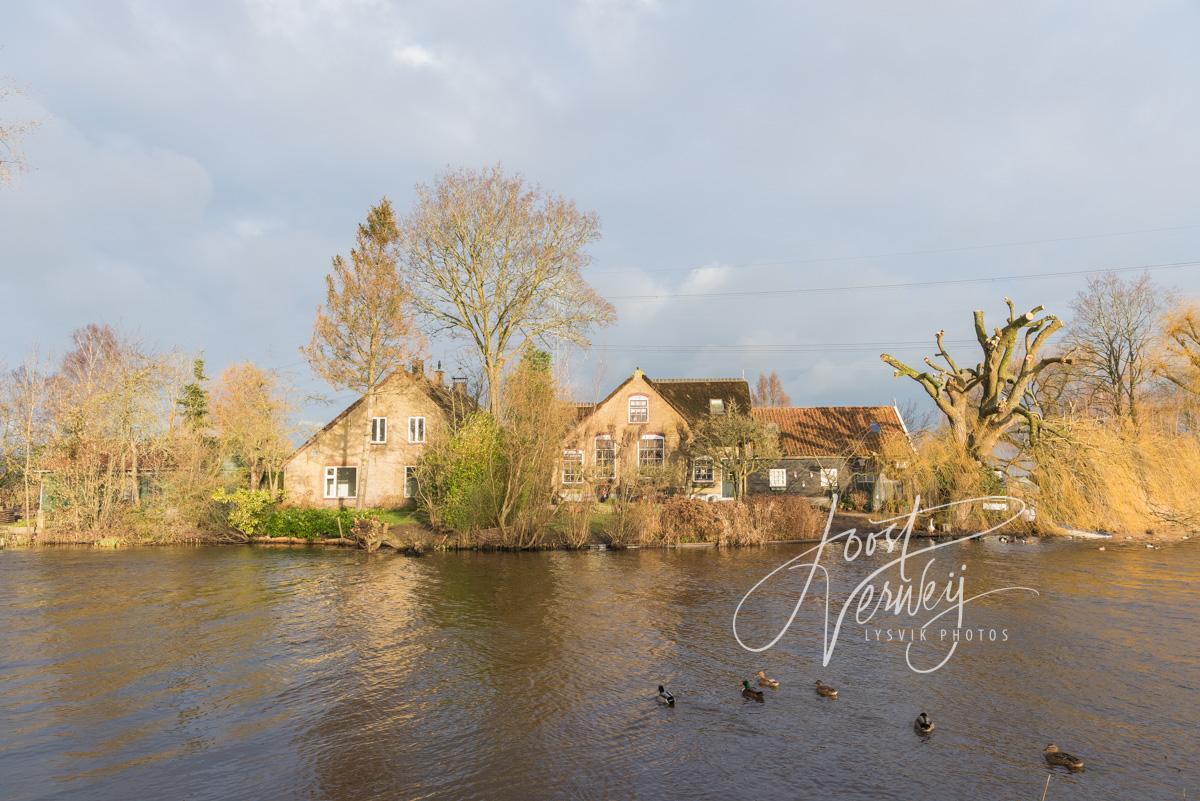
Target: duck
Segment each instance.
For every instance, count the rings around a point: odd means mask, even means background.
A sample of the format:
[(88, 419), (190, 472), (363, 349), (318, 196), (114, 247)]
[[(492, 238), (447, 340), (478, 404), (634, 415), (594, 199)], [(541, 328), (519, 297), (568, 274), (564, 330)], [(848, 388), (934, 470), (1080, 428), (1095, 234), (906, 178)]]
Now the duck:
[(1053, 766), (1061, 766), (1066, 767), (1072, 771), (1082, 770), (1084, 766), (1083, 760), (1068, 753), (1061, 751), (1055, 744), (1050, 744), (1045, 747), (1043, 752), (1046, 762)]
[(1008, 543), (1011, 539), (1007, 536), (1002, 535), (997, 539), (1001, 543)]
[(747, 699), (753, 700), (763, 704), (764, 701), (764, 693), (760, 690), (752, 689), (748, 681), (744, 679), (743, 683), (742, 696)]
[(928, 735), (934, 731), (935, 725), (925, 712), (921, 712), (914, 721), (914, 728), (919, 734)]
[(672, 707), (675, 707), (675, 698), (663, 685), (659, 685), (656, 700), (661, 705)]
[(756, 675), (759, 685), (764, 687), (779, 688), (781, 683), (777, 680), (775, 680), (767, 677), (764, 671), (760, 670)]
[(838, 699), (838, 690), (831, 686), (825, 684), (820, 680), (815, 681), (815, 689), (816, 693), (824, 697), (834, 699)]

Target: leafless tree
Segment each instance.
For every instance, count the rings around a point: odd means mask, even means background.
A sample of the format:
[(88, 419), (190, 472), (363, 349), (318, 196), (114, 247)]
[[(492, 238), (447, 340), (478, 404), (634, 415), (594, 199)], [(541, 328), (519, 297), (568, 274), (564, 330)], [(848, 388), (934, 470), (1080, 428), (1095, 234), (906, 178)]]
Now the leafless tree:
[(1127, 416), (1136, 421), (1142, 393), (1153, 376), (1152, 357), (1157, 328), (1163, 309), (1164, 293), (1160, 293), (1147, 274), (1126, 280), (1111, 272), (1089, 278), (1086, 288), (1078, 293), (1072, 304), (1073, 317), (1067, 341), (1076, 350), (1076, 373), (1090, 401), (1104, 413), (1116, 417)]
[[(25, 168), (25, 159), (21, 144), (23, 138), (34, 128), (36, 123), (31, 121), (7, 120), (0, 118), (0, 184), (5, 184), (12, 180), (13, 176)], [(0, 103), (20, 93), (10, 87), (0, 86)]]
[(1030, 437), (1036, 441), (1043, 419), (1036, 406), (1026, 402), (1032, 384), (1047, 367), (1073, 360), (1070, 352), (1038, 358), (1049, 338), (1062, 328), (1061, 320), (1052, 315), (1039, 316), (1044, 307), (1038, 306), (1018, 316), (1012, 300), (1005, 298), (1009, 313), (1005, 325), (988, 333), (982, 309), (974, 312), (975, 336), (984, 354), (976, 365), (960, 367), (944, 348), (944, 329), (936, 334), (937, 354), (942, 364), (928, 357), (924, 361), (929, 370), (919, 371), (888, 354), (881, 354), (881, 359), (894, 368), (896, 377), (906, 376), (918, 382), (946, 417), (955, 442), (981, 464), (992, 462), (996, 445), (1005, 434), (1022, 421), (1027, 424)]
[[(373, 416), (377, 395), (383, 383), (424, 351), (424, 344), (411, 315), (410, 295), (397, 274), (396, 256), (399, 233), (390, 201), (385, 198), (369, 211), (366, 222), (359, 225), (355, 247), (347, 260), (340, 255), (334, 257), (331, 272), (326, 278), (326, 302), (317, 311), (311, 342), (302, 351), (315, 371), (334, 387), (353, 390), (364, 396), (364, 409), (368, 419)], [(361, 508), (366, 497), (370, 428), (363, 426), (356, 506)]]
[(599, 221), (594, 213), (580, 211), (573, 201), (526, 187), (521, 176), (508, 176), (498, 166), (486, 169), (451, 171), (439, 177), (432, 186), (417, 186), (417, 206), (403, 226), (402, 273), (430, 334), (445, 332), (467, 338), (476, 349), (488, 386), (489, 409), (499, 415), (502, 403), (502, 377), (505, 366), (524, 341), (548, 342), (556, 340), (585, 345), (591, 328), (611, 323), (615, 318), (614, 308), (589, 286), (580, 273), (590, 260), (585, 248), (599, 237)]
[(11, 449), (6, 453), (7, 461), (15, 462), (22, 476), (23, 514), (27, 525), (32, 518), (34, 481), (37, 453), (44, 444), (46, 432), (46, 411), (48, 374), (40, 355), (35, 351), (21, 366), (10, 373), (5, 383), (3, 396), (0, 401), (7, 424), (5, 433), (9, 435)]
[(786, 407), (791, 405), (791, 399), (784, 389), (782, 382), (774, 370), (769, 375), (760, 372), (752, 396), (754, 407)]

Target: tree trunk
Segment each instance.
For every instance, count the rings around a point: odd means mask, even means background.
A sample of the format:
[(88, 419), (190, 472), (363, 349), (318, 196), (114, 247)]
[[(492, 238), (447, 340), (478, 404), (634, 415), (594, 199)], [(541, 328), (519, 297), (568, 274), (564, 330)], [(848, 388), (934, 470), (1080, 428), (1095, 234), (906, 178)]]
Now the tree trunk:
[(364, 507), (368, 483), (369, 457), (371, 434), (371, 420), (374, 411), (375, 391), (373, 387), (366, 394), (364, 403), (366, 419), (363, 434), (360, 461), (356, 477), (356, 491), (355, 508), (361, 511)]

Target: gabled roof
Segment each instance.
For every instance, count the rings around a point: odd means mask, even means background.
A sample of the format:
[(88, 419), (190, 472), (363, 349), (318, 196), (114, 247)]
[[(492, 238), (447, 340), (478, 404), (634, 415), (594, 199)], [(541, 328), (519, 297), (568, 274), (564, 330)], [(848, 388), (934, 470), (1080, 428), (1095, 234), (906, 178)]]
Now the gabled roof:
[[(464, 393), (458, 393), (454, 390), (434, 383), (422, 375), (414, 375), (407, 371), (398, 371), (387, 378), (379, 388), (378, 392), (387, 392), (387, 386), (395, 381), (405, 379), (415, 382), (446, 415), (452, 418), (456, 413), (464, 411), (466, 407), (473, 407), (475, 402)], [(333, 428), (364, 402), (366, 396), (362, 396), (349, 405), (329, 422), (309, 437), (288, 456), (284, 463), (290, 462), (294, 457), (314, 442), (323, 434)]]
[(752, 409), (753, 417), (764, 423), (773, 425), (779, 429), (781, 451), (785, 457), (852, 456), (866, 457), (898, 447), (909, 448), (906, 430), (897, 410), (891, 406), (843, 406), (839, 407), (764, 407)]
[(716, 399), (724, 401), (727, 409), (735, 406), (744, 413), (752, 407), (748, 383), (742, 378), (666, 379), (653, 379), (643, 373), (639, 369), (621, 382), (599, 402), (575, 402), (577, 421), (582, 421), (610, 400), (638, 375), (691, 425), (709, 415), (709, 400)]
[(724, 401), (726, 409), (736, 406), (744, 415), (751, 409), (751, 398), (748, 384), (745, 379), (725, 378), (697, 379), (651, 379), (647, 377), (647, 382), (691, 424), (710, 415), (710, 400), (717, 399)]

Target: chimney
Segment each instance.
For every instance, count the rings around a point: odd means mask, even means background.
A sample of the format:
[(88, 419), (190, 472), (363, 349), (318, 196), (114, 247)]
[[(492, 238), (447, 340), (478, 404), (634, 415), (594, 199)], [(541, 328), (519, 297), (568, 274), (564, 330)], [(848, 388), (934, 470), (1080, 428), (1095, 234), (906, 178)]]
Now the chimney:
[(457, 375), (452, 377), (452, 387), (455, 392), (466, 393), (467, 381), (466, 376), (459, 376)]
[(410, 372), (413, 377), (423, 377), (424, 373), (424, 365), (423, 360), (416, 359), (411, 362)]
[(437, 367), (434, 373), (434, 384), (438, 387), (444, 386), (444, 373), (440, 359), (437, 363)]

